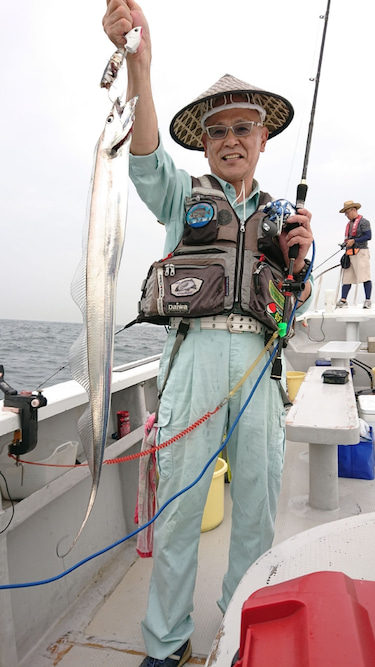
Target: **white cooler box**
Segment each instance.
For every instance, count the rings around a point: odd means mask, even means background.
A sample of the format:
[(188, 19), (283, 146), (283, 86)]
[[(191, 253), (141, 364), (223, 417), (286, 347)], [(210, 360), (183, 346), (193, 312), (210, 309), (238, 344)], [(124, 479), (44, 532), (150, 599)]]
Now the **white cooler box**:
[(375, 394), (370, 395), (359, 395), (358, 399), (359, 411), (359, 416), (368, 423), (372, 428), (375, 433)]

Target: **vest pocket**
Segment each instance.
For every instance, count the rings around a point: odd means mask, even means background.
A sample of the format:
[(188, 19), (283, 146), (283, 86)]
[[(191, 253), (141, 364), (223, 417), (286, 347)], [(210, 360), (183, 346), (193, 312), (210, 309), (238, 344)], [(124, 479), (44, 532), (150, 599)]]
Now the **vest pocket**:
[(187, 198), (185, 204), (185, 222), (182, 243), (184, 245), (201, 245), (213, 243), (217, 239), (218, 225), (218, 213), (217, 202), (210, 198), (204, 199), (198, 198)]
[(165, 317), (199, 317), (220, 314), (225, 310), (230, 300), (229, 287), (229, 280), (226, 275), (224, 258), (217, 257), (204, 257), (194, 254), (189, 255), (174, 256), (160, 262), (155, 262), (151, 267), (143, 288), (139, 308), (139, 321), (165, 321)]
[(197, 245), (208, 244), (216, 241), (218, 231), (216, 218), (209, 222), (203, 226), (197, 228), (186, 224), (184, 228), (183, 239), (183, 244), (189, 246), (193, 245)]
[[(282, 273), (268, 263), (260, 260), (256, 261), (250, 261), (250, 256), (245, 264), (246, 270), (250, 275), (242, 281), (241, 298), (241, 306), (245, 311), (249, 310), (254, 317), (273, 330), (277, 330), (278, 324), (282, 321), (285, 298), (279, 287), (283, 279)], [(292, 299), (290, 310), (287, 314), (288, 318), (290, 317), (294, 303), (294, 299)]]

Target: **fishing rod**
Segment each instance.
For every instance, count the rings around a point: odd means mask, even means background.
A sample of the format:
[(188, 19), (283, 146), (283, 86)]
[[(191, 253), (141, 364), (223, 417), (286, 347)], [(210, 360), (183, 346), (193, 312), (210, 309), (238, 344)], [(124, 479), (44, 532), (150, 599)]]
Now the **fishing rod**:
[[(315, 78), (315, 86), (310, 116), (301, 179), (297, 187), (296, 202), (295, 206), (286, 202), (282, 204), (282, 212), (278, 211), (276, 218), (279, 228), (275, 234), (280, 234), (283, 228), (287, 233), (299, 226), (299, 222), (287, 223), (289, 216), (299, 209), (304, 208), (308, 189), (307, 180), (307, 173), (314, 123), (323, 57), (330, 7), (330, 0), (328, 0), (325, 14), (319, 17), (324, 19), (324, 25), (317, 70)], [(282, 290), (284, 294), (284, 303), (282, 321), (279, 325), (280, 336), (278, 343), (278, 351), (271, 372), (271, 377), (280, 381), (282, 374), (282, 351), (284, 340), (292, 319), (287, 317), (293, 293), (297, 296), (305, 287), (305, 282), (295, 282), (293, 275), (294, 264), (299, 252), (299, 245), (296, 244), (289, 248), (288, 256), (289, 260), (288, 274), (282, 285)], [(272, 215), (272, 207), (281, 203), (272, 201), (268, 215), (268, 219), (262, 226), (267, 234), (267, 226)], [(311, 262), (305, 277), (306, 281), (312, 270)]]
[[(329, 15), (330, 7), (330, 0), (328, 0), (325, 14), (320, 16), (320, 18), (324, 18), (324, 25), (321, 46), (317, 71), (315, 78), (315, 87), (309, 125), (304, 160), (300, 185), (306, 187), (306, 191), (304, 191), (305, 197), (307, 192), (307, 185), (306, 180), (312, 137), (315, 115), (318, 92), (319, 87), (321, 70), (326, 36)], [(298, 204), (298, 189), (297, 191), (297, 206)]]
[[(324, 50), (328, 23), (331, 0), (328, 0), (325, 14), (320, 16), (320, 18), (324, 18), (324, 26), (318, 63), (317, 72), (315, 78), (315, 86), (311, 110), (306, 143), (304, 159), (302, 171), (301, 180), (297, 188), (296, 209), (304, 207), (308, 188), (307, 181), (307, 174), (314, 123), (317, 101)], [(289, 256), (291, 263), (293, 259), (292, 267), (293, 269), (294, 260), (298, 254), (298, 245), (292, 247), (289, 251)], [(298, 223), (294, 223), (291, 225), (287, 226), (287, 231), (299, 225)]]
[(316, 267), (314, 267), (314, 269), (315, 271), (322, 266), (331, 259), (343, 249), (343, 244), (339, 244), (340, 246), (339, 250), (338, 250), (331, 255), (322, 262)]
[[(265, 235), (272, 236), (280, 235), (281, 231), (287, 227), (287, 231), (298, 226), (298, 223), (291, 224), (286, 222), (288, 218), (296, 209), (304, 207), (308, 188), (307, 181), (307, 173), (314, 123), (320, 79), (326, 36), (330, 6), (330, 0), (328, 0), (325, 14), (318, 17), (324, 20), (324, 25), (317, 71), (316, 76), (311, 80), (315, 81), (315, 86), (310, 116), (301, 179), (297, 187), (296, 206), (285, 200), (278, 200), (269, 204), (265, 207), (266, 219), (262, 226)], [(289, 259), (295, 259), (298, 253), (298, 245), (292, 247), (289, 252)]]

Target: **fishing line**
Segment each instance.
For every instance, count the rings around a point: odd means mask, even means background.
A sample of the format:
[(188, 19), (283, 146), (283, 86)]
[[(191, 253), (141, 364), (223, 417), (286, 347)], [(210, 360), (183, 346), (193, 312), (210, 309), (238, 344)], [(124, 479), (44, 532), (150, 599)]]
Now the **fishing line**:
[(44, 385), (51, 379), (60, 372), (66, 369), (69, 365), (69, 363), (65, 363), (65, 364), (61, 366), (51, 375), (36, 387), (35, 390), (36, 391), (41, 387)]
[(43, 580), (14, 584), (0, 585), (0, 590), (18, 589), (45, 585), (59, 580), (66, 576), (88, 562), (122, 544), (152, 524), (160, 515), (169, 504), (178, 497), (192, 488), (200, 481), (207, 469), (225, 447), (238, 423), (238, 422), (249, 403), (259, 384), (277, 351), (277, 347), (275, 347), (269, 358), (268, 358), (253, 387), (249, 395), (230, 428), (224, 441), (210, 458), (195, 480), (173, 496), (164, 503), (153, 517), (145, 524), (119, 540), (87, 557), (83, 559), (63, 572), (53, 577)]
[[(61, 366), (54, 371), (51, 375), (37, 386), (34, 391), (35, 391), (39, 390), (41, 386), (42, 387), (57, 374), (62, 371), (69, 367), (70, 363), (66, 362)], [(134, 325), (138, 323), (136, 319), (131, 321), (116, 331), (114, 333), (114, 337), (115, 336), (120, 333)], [(167, 326), (165, 326), (166, 331), (167, 330)]]

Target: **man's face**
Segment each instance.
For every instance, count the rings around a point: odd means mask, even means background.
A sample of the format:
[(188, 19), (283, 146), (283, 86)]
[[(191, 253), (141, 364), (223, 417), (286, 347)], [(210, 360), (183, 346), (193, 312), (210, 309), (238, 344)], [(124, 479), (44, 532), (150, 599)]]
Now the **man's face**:
[[(259, 158), (260, 152), (264, 152), (268, 134), (267, 128), (254, 126), (250, 134), (243, 137), (236, 137), (230, 129), (225, 138), (217, 140), (209, 138), (206, 132), (203, 136), (203, 142), (205, 149), (205, 155), (208, 159), (211, 170), (216, 175), (232, 184), (236, 188), (244, 180), (246, 186), (251, 187), (257, 162)], [(206, 121), (205, 126), (221, 125), (232, 126), (238, 122), (249, 121), (261, 122), (257, 110), (232, 108), (228, 108), (209, 117)]]
[(354, 220), (357, 216), (357, 209), (352, 207), (352, 208), (346, 210), (345, 213), (345, 214), (349, 220)]

